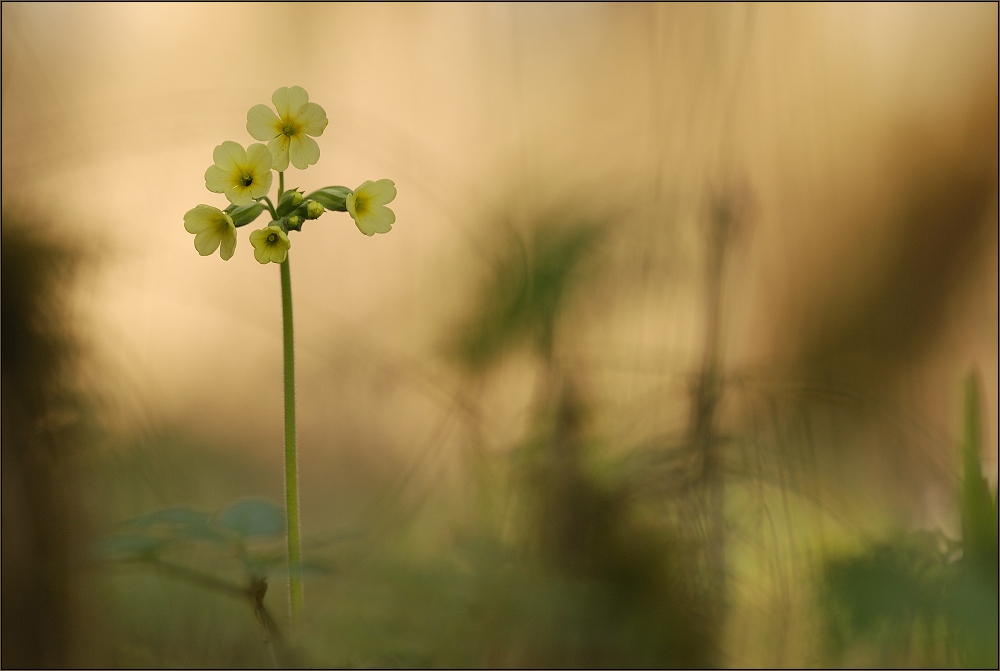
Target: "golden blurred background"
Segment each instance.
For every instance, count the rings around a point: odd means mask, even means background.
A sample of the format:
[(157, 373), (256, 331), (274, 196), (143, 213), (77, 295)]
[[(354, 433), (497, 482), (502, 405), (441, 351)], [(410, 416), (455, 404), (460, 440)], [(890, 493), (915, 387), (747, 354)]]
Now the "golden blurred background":
[[(4, 666), (594, 666), (888, 665), (959, 659), (929, 634), (901, 652), (880, 642), (830, 651), (812, 643), (811, 588), (826, 556), (896, 532), (939, 529), (951, 540), (963, 537), (958, 507), (963, 378), (978, 370), (982, 411), (981, 464), (991, 493), (997, 487), (998, 345), (998, 17), (996, 4), (535, 4), (3, 3), (3, 73)], [(330, 213), (291, 237), (303, 526), (307, 538), (360, 534), (314, 550), (323, 569), (307, 582), (308, 633), (294, 658), (268, 657), (250, 609), (193, 586), (179, 597), (172, 578), (98, 559), (93, 548), (132, 518), (175, 507), (215, 512), (242, 496), (282, 501), (281, 325), (278, 268), (257, 264), (243, 230), (231, 261), (196, 254), (182, 216), (197, 203), (226, 204), (203, 187), (213, 148), (226, 139), (248, 145), (245, 111), (291, 84), (303, 86), (329, 115), (318, 165), (286, 173), (286, 185), (311, 189), (389, 177), (398, 188), (392, 233), (366, 239), (346, 214)], [(578, 576), (634, 605), (662, 583), (675, 600), (648, 597), (632, 625), (603, 639), (619, 607), (560, 590), (564, 577)], [(480, 564), (449, 547), (469, 535), (489, 539)], [(171, 538), (182, 564), (213, 567), (188, 540)], [(286, 616), (279, 569), (266, 600), (281, 623)], [(531, 594), (541, 601), (508, 603), (495, 594)], [(531, 622), (534, 634), (491, 620)], [(483, 624), (473, 637), (455, 622)]]

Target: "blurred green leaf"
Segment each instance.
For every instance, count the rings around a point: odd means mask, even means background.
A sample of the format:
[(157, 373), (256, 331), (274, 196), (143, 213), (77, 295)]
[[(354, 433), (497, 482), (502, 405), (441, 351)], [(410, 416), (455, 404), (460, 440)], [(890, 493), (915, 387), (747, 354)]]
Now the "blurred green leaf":
[[(963, 536), (960, 543), (946, 542), (942, 551), (929, 532), (913, 534), (894, 542), (877, 545), (861, 555), (829, 563), (824, 571), (830, 607), (831, 642), (843, 650), (862, 639), (873, 640), (904, 658), (909, 644), (921, 630), (926, 648), (931, 650), (935, 641), (931, 633), (936, 623), (943, 622), (947, 633), (944, 645), (948, 660), (924, 659), (925, 664), (956, 661), (968, 667), (996, 668), (998, 664), (998, 525), (996, 493), (991, 496), (980, 465), (981, 435), (981, 398), (977, 376), (970, 373), (965, 382), (963, 400), (963, 433), (960, 447), (963, 475), (960, 506)], [(955, 560), (955, 549), (960, 549), (960, 559)]]
[(103, 538), (97, 545), (97, 552), (106, 558), (119, 560), (124, 559), (133, 559), (151, 557), (167, 543), (167, 539), (154, 537), (146, 535), (120, 535)]
[(231, 530), (244, 537), (257, 536), (268, 536), (284, 534), (285, 529), (285, 519), (284, 510), (265, 498), (249, 498), (237, 502), (220, 512), (217, 518), (217, 523), (224, 528)]
[(506, 350), (523, 345), (529, 346), (545, 359), (550, 357), (554, 330), (558, 315), (581, 278), (580, 263), (592, 252), (601, 233), (601, 228), (594, 225), (579, 225), (571, 227), (542, 226), (528, 245), (516, 239), (494, 266), (492, 277), (485, 287), (477, 307), (459, 331), (456, 346), (458, 358), (471, 369), (482, 369), (499, 360)]
[(208, 513), (184, 507), (176, 507), (153, 512), (126, 522), (127, 526), (146, 528), (152, 535), (165, 535), (177, 538), (183, 538), (200, 540), (221, 541), (225, 539), (211, 526), (211, 517)]
[(208, 513), (187, 508), (177, 507), (157, 511), (129, 520), (126, 524), (134, 526), (151, 526), (159, 524), (178, 525), (190, 525), (207, 524), (209, 517)]
[(824, 575), (826, 584), (828, 640), (836, 657), (861, 642), (876, 643), (887, 657), (881, 663), (895, 659), (901, 661), (906, 660), (916, 644), (923, 647), (924, 655), (921, 664), (935, 665), (941, 662), (945, 640), (935, 634), (935, 623), (947, 620), (952, 589), (957, 575), (956, 565), (948, 563), (946, 553), (941, 552), (928, 534), (918, 533), (876, 545), (862, 555), (828, 562)]

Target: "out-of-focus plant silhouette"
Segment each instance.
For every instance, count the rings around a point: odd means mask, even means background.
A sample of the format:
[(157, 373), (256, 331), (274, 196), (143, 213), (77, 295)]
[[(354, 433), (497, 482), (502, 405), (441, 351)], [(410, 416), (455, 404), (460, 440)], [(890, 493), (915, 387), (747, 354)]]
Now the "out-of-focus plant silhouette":
[(521, 346), (525, 347), (548, 365), (552, 364), (554, 335), (560, 313), (587, 275), (581, 266), (595, 250), (603, 232), (603, 227), (592, 223), (567, 224), (560, 222), (546, 222), (535, 228), (527, 242), (517, 233), (512, 234), (506, 248), (491, 270), (492, 275), (482, 289), (479, 299), (464, 325), (459, 329), (454, 348), (459, 361), (472, 370), (482, 370), (501, 360), (504, 355)]
[[(996, 324), (997, 42), (996, 5), (693, 5), (675, 4), (312, 6), (306, 26), (299, 7), (184, 5), (4, 3), (3, 429), (3, 666), (123, 668), (400, 667), (993, 667), (997, 666)], [(244, 50), (240, 68), (280, 85), (290, 73), (328, 106), (323, 164), (357, 183), (383, 169), (409, 185), (393, 203), (402, 223), (360, 248), (326, 215), (299, 250), (299, 380), (304, 604), (297, 641), (288, 613), (277, 460), (281, 326), (252, 257), (234, 253), (223, 276), (193, 257), (176, 208), (199, 203), (189, 166), (234, 128), (227, 107), (260, 101), (254, 82), (204, 67), (232, 56), (218, 24), (244, 35), (262, 23), (301, 38), (294, 50)], [(286, 191), (272, 216), (294, 230), (325, 210), (347, 210), (365, 234), (380, 229), (348, 206), (349, 188)], [(108, 246), (92, 285), (75, 284), (91, 261), (74, 236)], [(971, 363), (984, 374), (957, 405), (953, 378)], [(39, 203), (50, 222), (10, 214), (15, 202)], [(330, 25), (379, 26), (321, 39)], [(238, 227), (250, 210), (216, 212)], [(962, 427), (961, 460), (949, 427)]]
[[(713, 622), (691, 576), (700, 570), (692, 553), (667, 524), (642, 522), (643, 513), (628, 482), (602, 476), (593, 459), (603, 449), (587, 427), (587, 404), (578, 371), (561, 357), (554, 338), (562, 315), (571, 306), (575, 293), (591, 289), (600, 262), (605, 227), (584, 223), (575, 225), (539, 220), (525, 239), (516, 236), (495, 263), (471, 316), (458, 334), (458, 360), (473, 371), (483, 371), (523, 345), (536, 355), (539, 379), (529, 434), (509, 453), (511, 478), (508, 485), (522, 501), (521, 529), (509, 539), (514, 556), (519, 556), (548, 583), (570, 587), (566, 595), (538, 603), (522, 617), (552, 626), (544, 640), (520, 639), (509, 632), (494, 644), (508, 653), (494, 663), (503, 665), (556, 667), (577, 666), (704, 666), (713, 664), (719, 622)], [(517, 588), (531, 591), (529, 583)]]
[(2, 337), (2, 363), (3, 583), (3, 666), (9, 668), (62, 667), (72, 660), (75, 583), (86, 521), (74, 505), (79, 486), (74, 466), (94, 424), (76, 374), (79, 351), (78, 336), (68, 318), (73, 285), (87, 259), (77, 240), (58, 237), (44, 221), (5, 209), (3, 213), (2, 274)]
[[(162, 509), (122, 523), (115, 533), (101, 540), (97, 552), (110, 567), (121, 568), (146, 569), (218, 594), (222, 594), (245, 601), (261, 626), (263, 639), (277, 666), (290, 666), (296, 663), (295, 651), (288, 646), (283, 633), (264, 601), (269, 586), (268, 577), (281, 572), (285, 555), (280, 541), (285, 529), (284, 510), (264, 498), (249, 498), (235, 502), (213, 515), (203, 511), (181, 507)], [(306, 565), (307, 571), (326, 568)], [(192, 556), (203, 566), (191, 565)]]
[[(814, 608), (789, 596), (810, 569), (791, 549), (804, 524), (801, 508), (823, 504), (809, 499), (816, 482), (808, 456), (812, 439), (806, 430), (785, 445), (781, 433), (803, 418), (769, 398), (760, 417), (741, 378), (727, 372), (721, 353), (726, 262), (742, 212), (720, 195), (710, 209), (705, 261), (706, 345), (689, 390), (691, 413), (683, 431), (639, 444), (618, 444), (594, 432), (587, 366), (564, 352), (561, 330), (573, 323), (574, 310), (601, 282), (608, 225), (558, 223), (541, 217), (522, 234), (511, 234), (486, 272), (476, 300), (450, 338), (452, 359), (466, 372), (465, 384), (479, 385), (519, 353), (529, 352), (535, 383), (526, 429), (503, 449), (482, 453), (468, 473), (476, 497), (495, 503), (442, 519), (447, 532), (440, 537), (441, 513), (380, 508), (379, 515), (406, 521), (393, 526), (373, 515), (358, 534), (335, 534), (336, 544), (306, 537), (306, 564), (315, 613), (306, 623), (300, 651), (282, 646), (281, 628), (265, 605), (263, 585), (279, 576), (277, 547), (253, 540), (276, 529), (235, 528), (231, 511), (252, 505), (251, 526), (268, 519), (269, 503), (245, 501), (212, 514), (184, 508), (163, 509), (119, 526), (102, 546), (105, 559), (201, 590), (209, 600), (225, 594), (242, 603), (240, 639), (270, 638), (247, 658), (283, 664), (327, 663), (335, 666), (700, 667), (724, 664), (725, 637), (741, 585), (733, 568), (748, 560), (747, 545), (760, 544), (782, 598), (768, 606), (774, 619), (767, 633), (784, 641), (811, 619), (793, 617), (811, 612), (826, 624), (827, 648), (806, 653), (835, 662), (850, 662), (854, 655), (886, 665), (914, 662), (976, 664), (989, 657), (989, 625), (990, 559), (995, 563), (996, 498), (983, 488), (974, 408), (966, 419), (964, 540), (955, 542), (925, 533), (875, 545), (865, 555), (823, 563), (822, 601)], [(745, 425), (722, 424), (722, 398), (729, 396), (748, 406)], [(965, 407), (975, 408), (978, 396), (970, 385)], [(429, 552), (420, 538), (441, 538)], [(821, 543), (808, 552), (822, 557)]]
[(963, 437), (960, 448), (963, 475), (959, 508), (961, 515), (962, 539), (952, 540), (940, 532), (926, 531), (900, 535), (896, 539), (877, 542), (862, 554), (830, 560), (824, 572), (828, 639), (832, 659), (840, 662), (857, 646), (874, 645), (880, 666), (960, 666), (966, 668), (990, 668), (998, 665), (998, 571), (998, 512), (996, 491), (991, 495), (981, 468), (981, 398), (977, 376), (970, 375), (965, 384)]

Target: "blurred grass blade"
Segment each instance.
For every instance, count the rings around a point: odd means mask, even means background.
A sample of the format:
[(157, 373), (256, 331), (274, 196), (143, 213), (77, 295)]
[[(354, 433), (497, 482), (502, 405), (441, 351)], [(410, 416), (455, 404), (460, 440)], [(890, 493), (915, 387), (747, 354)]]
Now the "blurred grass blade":
[(978, 376), (971, 372), (966, 379), (964, 398), (964, 425), (962, 451), (964, 477), (962, 493), (962, 523), (965, 554), (969, 561), (985, 566), (991, 563), (996, 567), (998, 550), (998, 522), (996, 509), (983, 474), (980, 460), (981, 446), (981, 397)]

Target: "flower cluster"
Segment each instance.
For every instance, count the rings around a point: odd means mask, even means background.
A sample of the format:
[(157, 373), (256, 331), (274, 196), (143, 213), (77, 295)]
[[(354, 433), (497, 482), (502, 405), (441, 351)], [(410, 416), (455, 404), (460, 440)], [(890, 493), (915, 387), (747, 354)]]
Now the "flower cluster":
[[(325, 109), (310, 100), (303, 87), (280, 87), (272, 96), (273, 109), (263, 104), (256, 105), (248, 111), (246, 129), (253, 138), (260, 141), (246, 147), (234, 141), (225, 141), (213, 150), (213, 163), (205, 172), (205, 186), (209, 191), (225, 195), (230, 204), (223, 210), (202, 203), (184, 214), (184, 229), (195, 235), (194, 246), (201, 256), (211, 255), (219, 248), (222, 259), (227, 260), (233, 256), (237, 242), (236, 229), (252, 222), (265, 212), (271, 215), (271, 223), (249, 235), (255, 258), (260, 264), (285, 262), (290, 247), (289, 232), (300, 231), (306, 221), (317, 219), (327, 211), (348, 212), (359, 230), (367, 236), (390, 232), (396, 214), (386, 206), (396, 197), (396, 188), (391, 179), (367, 180), (354, 190), (341, 186), (327, 186), (307, 194), (295, 188), (284, 190), (284, 172), (290, 164), (301, 170), (318, 163), (321, 149), (314, 138), (322, 135), (328, 124)], [(268, 196), (274, 181), (272, 171), (278, 171), (278, 191), (275, 204)]]

